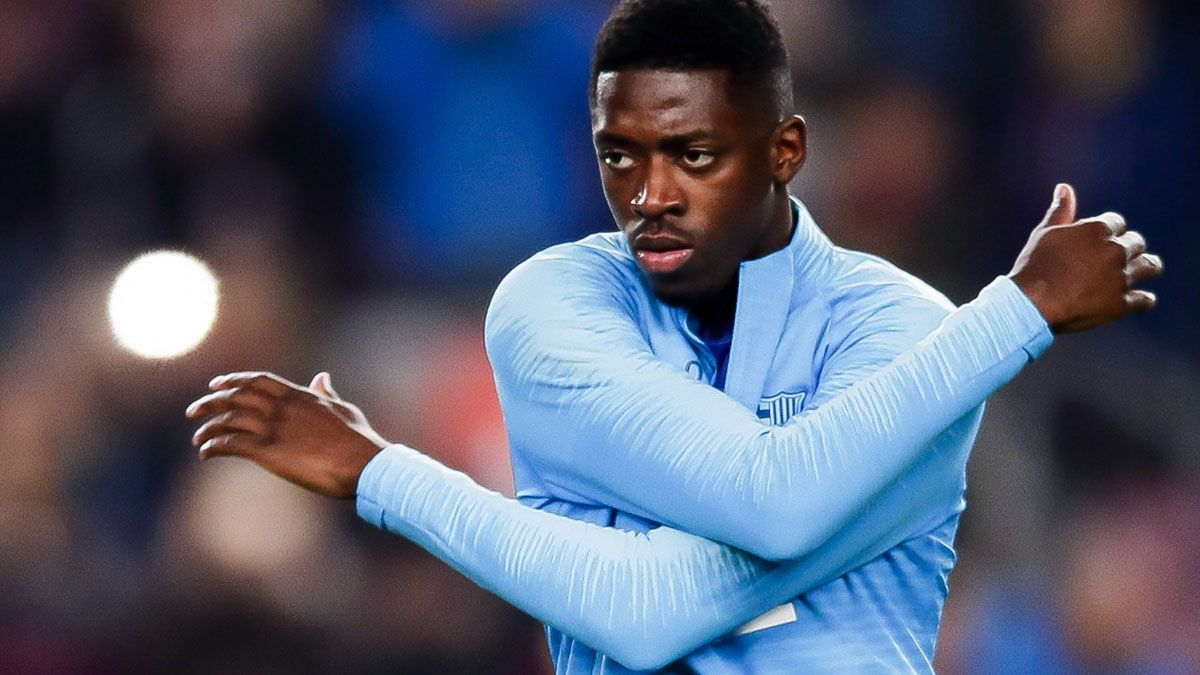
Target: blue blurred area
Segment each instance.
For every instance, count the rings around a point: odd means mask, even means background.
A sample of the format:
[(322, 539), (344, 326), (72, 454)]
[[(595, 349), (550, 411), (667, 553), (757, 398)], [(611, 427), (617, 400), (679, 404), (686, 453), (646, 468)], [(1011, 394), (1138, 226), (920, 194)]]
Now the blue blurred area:
[(519, 6), (493, 11), (443, 3), (404, 4), (380, 2), (347, 9), (336, 21), (335, 39), (341, 47), (329, 75), (334, 124), (360, 147), (365, 179), (358, 197), (366, 210), (356, 252), (363, 266), (382, 282), (451, 284), (464, 279), (496, 281), (532, 250), (593, 232), (606, 212), (600, 193), (579, 187), (599, 183), (588, 142), (589, 128), (586, 98), (591, 41), (604, 16), (564, 2), (556, 11), (530, 12)]
[[(323, 502), (238, 462), (195, 462), (182, 410), (217, 372), (262, 367), (302, 382), (325, 368), (385, 435), (417, 446), (496, 489), (511, 490), (503, 426), (481, 340), (483, 309), (496, 282), (512, 265), (547, 245), (611, 227), (590, 142), (586, 89), (591, 42), (612, 3), (599, 0), (261, 0), (21, 0), (0, 6), (0, 456), (0, 671), (43, 673), (146, 672), (549, 672), (540, 627), (419, 551), (356, 522), (346, 504)], [(778, 0), (773, 4), (791, 51), (799, 107), (810, 126), (810, 160), (793, 187), (836, 242), (884, 255), (963, 302), (1009, 266), (1061, 180), (1076, 185), (1083, 215), (1119, 210), (1166, 260), (1158, 311), (1090, 334), (1067, 338), (992, 401), (971, 468), (971, 488), (938, 656), (939, 673), (1200, 673), (1199, 511), (1200, 303), (1197, 298), (1200, 60), (1196, 9), (1186, 2), (1059, 0), (911, 1)], [(176, 360), (151, 364), (120, 351), (106, 328), (105, 295), (122, 263), (155, 246), (183, 248), (204, 258), (221, 277), (222, 313), (200, 349)]]

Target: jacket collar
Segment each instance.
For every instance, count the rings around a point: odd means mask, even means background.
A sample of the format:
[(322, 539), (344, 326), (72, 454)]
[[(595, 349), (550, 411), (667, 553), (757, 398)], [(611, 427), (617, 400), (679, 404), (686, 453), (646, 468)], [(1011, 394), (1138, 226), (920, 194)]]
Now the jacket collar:
[(791, 201), (795, 225), (791, 240), (784, 248), (761, 258), (743, 262), (740, 267), (739, 284), (733, 336), (726, 378), (725, 392), (751, 411), (756, 411), (792, 308), (801, 302), (815, 290), (820, 263), (832, 246), (801, 202), (793, 197)]

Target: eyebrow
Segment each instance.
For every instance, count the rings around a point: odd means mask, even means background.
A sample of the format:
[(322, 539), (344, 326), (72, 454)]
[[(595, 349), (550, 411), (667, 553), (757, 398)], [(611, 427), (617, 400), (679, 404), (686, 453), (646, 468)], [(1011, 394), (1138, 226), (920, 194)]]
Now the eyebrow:
[[(686, 133), (669, 135), (659, 139), (657, 145), (659, 149), (669, 151), (679, 150), (699, 141), (712, 140), (717, 139), (717, 134), (711, 130), (705, 129), (697, 129)], [(594, 140), (597, 145), (641, 146), (641, 144), (626, 136), (608, 131), (599, 131), (594, 136)]]

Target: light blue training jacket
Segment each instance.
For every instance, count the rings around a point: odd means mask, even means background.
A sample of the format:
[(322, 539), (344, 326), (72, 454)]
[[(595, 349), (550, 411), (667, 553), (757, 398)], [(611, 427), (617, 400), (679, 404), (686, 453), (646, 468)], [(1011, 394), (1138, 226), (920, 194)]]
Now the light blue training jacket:
[(598, 234), (541, 252), (512, 271), (498, 288), (488, 313), (485, 335), (509, 435), (519, 503), (485, 489), (404, 445), (391, 445), (369, 463), (360, 479), (357, 507), (364, 520), (412, 539), (481, 585), (546, 623), (556, 672), (574, 675), (651, 671), (713, 673), (932, 672), (933, 651), (954, 554), (953, 538), (964, 503), (965, 467), (980, 420), (984, 400), (1051, 344), (1051, 332), (1030, 300), (1006, 276), (995, 279), (974, 301), (957, 309), (929, 286), (880, 259), (833, 246), (797, 201), (795, 232), (787, 248), (743, 264), (723, 391), (712, 386), (718, 366), (685, 312), (656, 300), (619, 233)]

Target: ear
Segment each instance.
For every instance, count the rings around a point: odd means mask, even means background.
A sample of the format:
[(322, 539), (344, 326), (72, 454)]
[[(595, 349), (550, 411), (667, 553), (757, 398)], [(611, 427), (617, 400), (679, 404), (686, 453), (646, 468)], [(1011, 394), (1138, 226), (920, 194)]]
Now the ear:
[(802, 167), (806, 158), (807, 131), (804, 119), (798, 115), (791, 115), (778, 124), (772, 136), (772, 170), (776, 182), (786, 185), (793, 179)]

